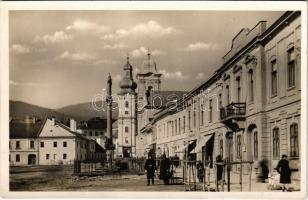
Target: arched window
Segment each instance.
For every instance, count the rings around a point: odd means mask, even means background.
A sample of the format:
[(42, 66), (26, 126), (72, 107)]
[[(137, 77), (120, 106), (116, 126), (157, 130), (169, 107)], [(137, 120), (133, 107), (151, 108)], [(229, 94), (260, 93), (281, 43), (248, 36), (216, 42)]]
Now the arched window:
[(280, 154), (280, 141), (279, 128), (274, 128), (273, 131), (273, 157), (275, 158), (279, 158)]
[(253, 132), (254, 142), (253, 140), (254, 144), (253, 148), (254, 152), (254, 157), (257, 161), (258, 157), (258, 132), (256, 131)]
[(290, 156), (293, 157), (299, 157), (299, 152), (298, 135), (298, 125), (294, 123), (290, 127)]

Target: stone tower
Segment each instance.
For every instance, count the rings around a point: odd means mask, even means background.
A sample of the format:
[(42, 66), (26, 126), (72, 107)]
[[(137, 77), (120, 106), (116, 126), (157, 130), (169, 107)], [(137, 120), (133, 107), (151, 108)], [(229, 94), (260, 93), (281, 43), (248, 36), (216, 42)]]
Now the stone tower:
[(161, 88), (161, 73), (158, 73), (156, 66), (156, 62), (152, 59), (151, 60), (151, 55), (149, 51), (147, 55), (148, 55), (147, 60), (144, 61), (142, 65), (141, 72), (137, 74), (138, 86), (138, 97), (145, 100), (147, 95), (147, 91), (159, 91)]
[(131, 65), (129, 62), (129, 57), (127, 57), (127, 61), (124, 67), (124, 74), (123, 78), (120, 82), (120, 91), (118, 94), (118, 105), (119, 109), (118, 116), (118, 135), (117, 150), (116, 152), (117, 156), (128, 157), (135, 157), (136, 153), (136, 148), (137, 114), (136, 102), (137, 100), (137, 94), (135, 91), (137, 87), (136, 83), (133, 79), (132, 70), (133, 70)]

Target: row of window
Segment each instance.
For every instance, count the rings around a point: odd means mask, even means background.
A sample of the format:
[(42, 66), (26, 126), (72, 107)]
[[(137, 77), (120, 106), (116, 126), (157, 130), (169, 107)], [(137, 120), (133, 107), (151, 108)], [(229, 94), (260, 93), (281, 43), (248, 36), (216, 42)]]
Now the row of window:
[(91, 132), (93, 131), (87, 131), (89, 132), (85, 131), (85, 134), (88, 136), (100, 136), (104, 135), (102, 131), (95, 131)]
[[(21, 149), (21, 146), (20, 141), (15, 141), (15, 149)], [(29, 141), (29, 143), (30, 149), (34, 149), (35, 148), (35, 144), (33, 140)], [(12, 149), (12, 146), (10, 141), (9, 144), (9, 148)]]
[[(57, 148), (58, 144), (58, 142), (54, 141), (53, 143), (53, 147), (56, 148)], [(40, 142), (40, 147), (43, 148), (44, 148), (45, 144), (44, 142)], [(63, 147), (67, 147), (67, 142), (65, 141), (63, 141), (62, 145), (63, 143)]]
[[(299, 148), (298, 129), (298, 125), (293, 123), (290, 127), (290, 157), (299, 157)], [(277, 127), (273, 129), (272, 133), (272, 137), (273, 157), (275, 158), (279, 158), (280, 156), (280, 131)], [(253, 132), (253, 155), (255, 159), (258, 159), (258, 134), (255, 130), (255, 132)], [(241, 135), (237, 135), (236, 140), (236, 154), (237, 158), (241, 158), (242, 154), (242, 137)]]
[[(67, 159), (67, 154), (65, 153), (62, 154), (62, 159)], [(46, 154), (46, 158), (45, 156), (46, 160), (48, 160), (50, 159), (50, 154)], [(53, 159), (55, 160), (57, 158), (57, 154), (53, 154)]]
[[(298, 125), (296, 124), (292, 124), (290, 127), (290, 156), (293, 157), (299, 157), (299, 146), (298, 129)], [(272, 133), (273, 151), (273, 157), (275, 158), (279, 158), (280, 156), (280, 131), (278, 127), (274, 128)]]
[[(287, 80), (288, 88), (291, 88), (295, 86), (296, 76), (296, 72), (295, 53), (294, 46), (287, 51)], [(277, 62), (276, 57), (275, 59), (271, 60), (271, 92), (272, 96), (277, 96), (278, 90), (278, 79), (277, 72), (278, 68), (277, 66)]]

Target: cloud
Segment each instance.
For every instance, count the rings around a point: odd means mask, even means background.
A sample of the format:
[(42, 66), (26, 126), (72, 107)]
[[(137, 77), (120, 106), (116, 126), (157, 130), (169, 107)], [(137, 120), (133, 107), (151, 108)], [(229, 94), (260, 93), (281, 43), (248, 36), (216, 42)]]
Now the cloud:
[(108, 34), (103, 36), (102, 39), (107, 40), (117, 40), (124, 37), (131, 36), (139, 37), (140, 36), (145, 36), (155, 38), (157, 38), (178, 33), (179, 31), (173, 27), (169, 26), (170, 27), (164, 27), (157, 22), (153, 20), (151, 20), (146, 23), (141, 23), (136, 25), (129, 29), (118, 29), (112, 34)]
[(93, 65), (104, 65), (102, 64), (113, 65), (117, 64), (119, 63), (113, 60), (103, 59), (99, 59), (97, 60), (94, 62), (93, 61)]
[(119, 74), (115, 75), (113, 78), (112, 76), (113, 81), (118, 82), (122, 80), (122, 76)]
[(21, 54), (25, 54), (30, 52), (31, 50), (29, 46), (25, 45), (18, 44), (14, 44), (11, 46), (11, 50), (16, 53)]
[(65, 33), (66, 32), (61, 31), (57, 31), (53, 34), (51, 35), (45, 34), (47, 35), (39, 36), (37, 35), (34, 39), (33, 41), (36, 42), (44, 42), (45, 44), (54, 43), (59, 43), (64, 42), (68, 40), (70, 40), (74, 37), (70, 35)]
[(87, 53), (71, 53), (67, 51), (64, 52), (55, 59), (60, 60), (69, 60), (79, 62), (87, 62), (92, 61), (96, 59), (96, 57)]
[(184, 75), (181, 71), (173, 72), (168, 72), (168, 71), (164, 69), (162, 70), (158, 70), (160, 71), (158, 72), (163, 74), (163, 78), (175, 80), (182, 81), (187, 80), (189, 79), (189, 75)]
[(103, 45), (105, 46), (102, 48), (106, 49), (111, 50), (119, 49), (123, 49), (127, 47), (127, 45), (122, 43), (115, 43), (117, 44), (109, 45)]
[(83, 19), (76, 19), (73, 23), (73, 24), (67, 26), (66, 29), (67, 31), (71, 30), (83, 32), (93, 32), (100, 33), (105, 32), (111, 29), (110, 28), (110, 27), (102, 25), (98, 25), (98, 24), (93, 22), (87, 21)]
[(198, 73), (196, 78), (199, 79), (204, 79), (205, 78), (205, 74), (203, 73)]
[[(141, 47), (139, 48), (134, 50), (130, 52), (130, 56), (134, 58), (137, 58), (147, 55), (148, 51), (145, 47)], [(150, 51), (151, 55), (158, 56), (162, 55), (166, 55), (166, 52), (158, 50), (152, 50), (154, 51)]]
[(55, 58), (56, 61), (63, 60), (68, 60), (78, 64), (79, 63), (86, 63), (90, 65), (105, 65), (103, 64), (112, 65), (117, 64), (117, 62), (113, 60), (103, 59), (98, 58), (97, 56), (86, 53), (71, 53), (68, 51), (66, 51), (64, 52)]
[(21, 83), (23, 82), (18, 82), (11, 80), (10, 79), (9, 84), (12, 86), (26, 86), (30, 87), (37, 86), (44, 86), (44, 84), (40, 84), (32, 82), (25, 82)]
[(220, 46), (219, 44), (213, 43), (208, 43), (198, 42), (196, 43), (192, 43), (187, 45), (186, 47), (178, 49), (178, 50), (183, 51), (190, 51), (188, 52), (195, 51), (200, 51), (213, 50), (217, 50)]

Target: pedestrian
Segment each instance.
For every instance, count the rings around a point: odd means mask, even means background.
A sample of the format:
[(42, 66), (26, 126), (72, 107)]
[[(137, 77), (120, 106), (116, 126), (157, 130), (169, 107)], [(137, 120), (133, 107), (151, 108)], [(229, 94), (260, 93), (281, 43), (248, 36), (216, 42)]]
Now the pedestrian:
[(200, 183), (203, 183), (204, 175), (204, 170), (205, 172), (203, 164), (201, 161), (198, 161), (197, 164), (197, 176)]
[(289, 162), (286, 155), (282, 155), (282, 157), (280, 161), (279, 161), (277, 166), (276, 169), (280, 175), (280, 182), (282, 185), (283, 186), (282, 191), (286, 191), (288, 186), (291, 182), (291, 170), (289, 166)]
[(160, 180), (163, 180), (165, 185), (169, 185), (169, 179), (171, 178), (170, 167), (170, 162), (168, 158), (167, 158), (165, 154), (164, 155), (163, 153), (161, 162), (160, 167)]
[(268, 179), (269, 170), (268, 167), (268, 161), (266, 159), (262, 159), (259, 164), (259, 169), (258, 182), (266, 183), (265, 182), (265, 180)]
[(147, 179), (147, 183), (148, 187), (150, 184), (151, 179), (152, 181), (152, 185), (154, 185), (154, 179), (156, 167), (156, 163), (154, 159), (153, 160), (152, 155), (149, 155), (148, 158), (145, 163), (144, 169), (146, 170)]
[[(222, 185), (223, 167), (223, 162), (221, 154), (220, 156), (219, 154), (216, 158), (216, 177), (218, 186), (221, 185)], [(219, 186), (218, 189), (219, 191)]]

